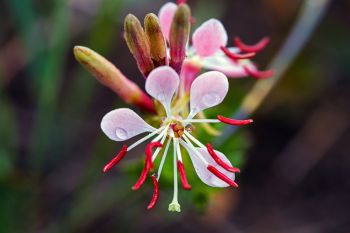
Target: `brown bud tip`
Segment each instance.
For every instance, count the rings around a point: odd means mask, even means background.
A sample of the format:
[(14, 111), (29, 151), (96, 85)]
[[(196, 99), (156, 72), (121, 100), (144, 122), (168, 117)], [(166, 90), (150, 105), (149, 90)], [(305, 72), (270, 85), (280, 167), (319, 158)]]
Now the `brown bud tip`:
[(169, 42), (170, 44), (170, 55), (171, 59), (170, 64), (178, 73), (180, 73), (182, 65), (186, 55), (186, 46), (188, 42), (190, 29), (191, 19), (191, 14), (190, 9), (187, 4), (180, 4), (176, 11), (171, 25)]
[(166, 46), (166, 42), (160, 26), (159, 21), (156, 15), (152, 13), (148, 14), (147, 14), (144, 20), (144, 25), (146, 34), (148, 38), (150, 46), (150, 51), (153, 62), (155, 67), (166, 65), (167, 61)]
[(153, 62), (151, 58), (150, 47), (148, 39), (138, 19), (132, 14), (128, 14), (125, 19), (124, 24), (124, 28), (125, 34), (124, 32), (125, 39), (130, 51), (133, 55), (137, 63), (138, 67), (145, 77), (152, 71), (154, 67)]

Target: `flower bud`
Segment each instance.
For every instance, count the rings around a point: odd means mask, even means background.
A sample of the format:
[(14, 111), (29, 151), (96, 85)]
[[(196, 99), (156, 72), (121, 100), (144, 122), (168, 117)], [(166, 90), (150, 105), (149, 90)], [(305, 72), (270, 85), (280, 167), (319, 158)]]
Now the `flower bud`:
[(89, 48), (81, 46), (75, 46), (73, 51), (75, 56), (78, 62), (94, 76), (99, 82), (108, 87), (116, 93), (126, 102), (130, 104), (135, 105), (145, 110), (150, 112), (154, 112), (154, 108), (152, 100), (133, 82), (124, 76), (119, 69), (118, 69), (111, 63), (103, 57)]
[(124, 29), (125, 33), (124, 36), (130, 51), (133, 55), (137, 63), (139, 69), (145, 77), (153, 70), (154, 66), (151, 57), (150, 47), (148, 39), (138, 19), (132, 14), (128, 14), (125, 19), (124, 24)]
[(178, 73), (180, 73), (182, 65), (186, 55), (186, 46), (188, 42), (190, 29), (190, 24), (191, 14), (190, 9), (187, 4), (180, 4), (174, 15), (173, 20), (171, 26), (169, 39), (170, 47), (170, 58), (171, 56), (170, 66), (174, 68)]
[(152, 13), (148, 14), (147, 14), (144, 20), (144, 26), (146, 34), (149, 40), (151, 57), (153, 61), (155, 67), (166, 65), (167, 61), (166, 44), (165, 39), (160, 26), (159, 21), (156, 15)]

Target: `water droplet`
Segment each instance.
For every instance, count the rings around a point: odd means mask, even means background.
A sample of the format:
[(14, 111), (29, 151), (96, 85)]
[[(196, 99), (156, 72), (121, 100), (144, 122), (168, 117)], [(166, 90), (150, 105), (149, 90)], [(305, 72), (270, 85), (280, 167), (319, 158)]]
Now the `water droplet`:
[(202, 98), (202, 103), (206, 106), (208, 107), (216, 105), (220, 100), (219, 96), (217, 94), (213, 93), (207, 93), (209, 94), (205, 94)]
[(122, 128), (116, 128), (115, 132), (117, 137), (122, 140), (128, 139), (127, 138), (128, 136), (127, 131)]

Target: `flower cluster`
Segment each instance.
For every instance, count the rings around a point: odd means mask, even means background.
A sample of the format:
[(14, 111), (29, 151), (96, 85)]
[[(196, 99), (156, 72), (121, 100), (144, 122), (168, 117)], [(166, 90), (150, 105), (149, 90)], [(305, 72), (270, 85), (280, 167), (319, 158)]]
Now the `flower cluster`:
[[(166, 3), (160, 10), (158, 17), (153, 14), (146, 15), (143, 27), (137, 18), (130, 14), (126, 16), (124, 24), (124, 36), (128, 46), (137, 63), (139, 70), (146, 79), (145, 88), (147, 94), (134, 83), (124, 76), (121, 71), (97, 53), (85, 47), (79, 46), (74, 47), (74, 53), (78, 61), (87, 69), (103, 84), (115, 91), (123, 100), (148, 112), (157, 115), (159, 120), (158, 124), (151, 125), (131, 109), (127, 108), (116, 109), (106, 114), (101, 121), (102, 131), (112, 140), (120, 142), (128, 140), (137, 135), (146, 133), (145, 136), (130, 145), (124, 145), (119, 153), (103, 168), (104, 173), (108, 171), (121, 161), (129, 151), (146, 141), (144, 166), (139, 178), (133, 186), (132, 190), (138, 190), (149, 176), (152, 180), (154, 188), (153, 198), (146, 209), (150, 209), (154, 207), (159, 196), (159, 188), (158, 184), (165, 161), (172, 147), (172, 152), (174, 188), (173, 200), (169, 205), (169, 211), (180, 211), (180, 205), (178, 201), (178, 173), (182, 186), (186, 190), (190, 190), (191, 186), (187, 179), (182, 156), (184, 151), (188, 153), (199, 179), (211, 187), (239, 187), (235, 181), (235, 173), (239, 172), (238, 168), (234, 167), (224, 154), (214, 149), (209, 142), (205, 145), (195, 137), (195, 124), (221, 123), (238, 126), (250, 124), (252, 120), (236, 120), (217, 115), (216, 119), (203, 119), (202, 111), (217, 105), (223, 101), (229, 89), (229, 83), (227, 77), (235, 77), (252, 76), (256, 78), (265, 78), (271, 75), (271, 71), (259, 71), (249, 59), (266, 46), (268, 39), (264, 39), (254, 46), (245, 45), (239, 38), (234, 39), (237, 47), (227, 47), (228, 36), (221, 22), (215, 19), (208, 20), (195, 30), (189, 43), (190, 28), (193, 21), (189, 7), (183, 0), (176, 3)], [(155, 168), (154, 163), (156, 159), (160, 160), (159, 167)], [(200, 74), (202, 69), (211, 70)]]

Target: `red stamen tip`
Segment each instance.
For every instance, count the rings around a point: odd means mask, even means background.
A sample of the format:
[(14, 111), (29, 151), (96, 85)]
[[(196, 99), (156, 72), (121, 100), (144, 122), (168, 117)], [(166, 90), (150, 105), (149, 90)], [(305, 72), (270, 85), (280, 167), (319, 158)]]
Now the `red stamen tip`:
[(227, 48), (223, 46), (220, 46), (221, 50), (225, 53), (225, 55), (234, 61), (241, 59), (248, 59), (253, 57), (257, 54), (254, 52), (247, 53), (245, 54), (241, 54), (233, 53)]
[(265, 37), (262, 39), (257, 43), (253, 45), (248, 45), (242, 42), (242, 41), (239, 37), (235, 37), (234, 41), (237, 47), (241, 50), (245, 52), (258, 52), (265, 48), (267, 46), (270, 41), (269, 37)]
[(253, 70), (247, 66), (243, 66), (244, 71), (248, 74), (247, 75), (257, 79), (264, 79), (272, 77), (274, 74), (274, 70), (269, 70), (263, 71)]
[(223, 123), (232, 125), (237, 126), (241, 126), (253, 123), (253, 120), (251, 119), (240, 120), (228, 118), (224, 117), (220, 115), (219, 116), (218, 114), (217, 119)]
[(135, 183), (133, 187), (132, 185), (132, 190), (136, 191), (137, 190), (142, 186), (146, 179), (149, 171), (150, 169), (150, 167), (148, 163), (146, 161), (145, 164), (140, 176), (136, 183)]
[(184, 166), (182, 162), (178, 160), (177, 164), (178, 170), (180, 174), (181, 184), (182, 182), (182, 187), (186, 190), (191, 190), (192, 187), (191, 186), (188, 182), (184, 168)]
[(122, 150), (109, 162), (104, 166), (103, 171), (105, 173), (115, 166), (115, 165), (121, 161), (126, 154), (127, 152), (127, 146), (125, 145), (123, 145)]
[(238, 184), (234, 181), (232, 180), (228, 177), (213, 166), (208, 164), (207, 169), (217, 177), (228, 184), (233, 187), (238, 188)]
[(153, 169), (153, 164), (152, 159), (153, 151), (152, 151), (154, 147), (162, 147), (163, 145), (159, 142), (151, 142), (149, 143), (148, 143), (145, 150), (146, 158), (146, 163), (148, 163), (151, 169), (152, 167)]
[(148, 206), (147, 205), (147, 210), (148, 210), (152, 209), (155, 205), (159, 197), (159, 187), (157, 178), (153, 175), (151, 176), (153, 183), (153, 191), (154, 189), (153, 193), (152, 198)]
[(215, 161), (216, 163), (226, 170), (233, 173), (239, 173), (241, 169), (233, 167), (223, 161), (215, 152), (211, 145), (208, 143), (206, 146), (208, 151), (211, 156)]

